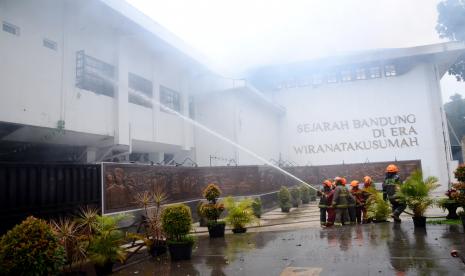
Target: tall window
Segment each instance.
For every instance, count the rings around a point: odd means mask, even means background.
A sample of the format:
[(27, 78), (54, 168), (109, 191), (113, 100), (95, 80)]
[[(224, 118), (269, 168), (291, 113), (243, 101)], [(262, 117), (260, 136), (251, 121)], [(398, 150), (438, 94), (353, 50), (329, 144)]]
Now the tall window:
[(76, 87), (86, 90), (112, 97), (114, 96), (115, 76), (115, 70), (114, 66), (104, 62), (98, 59), (85, 54), (83, 50), (77, 52), (76, 59)]
[(357, 68), (355, 72), (355, 76), (357, 80), (365, 80), (366, 78), (366, 72), (365, 68)]
[(376, 78), (380, 78), (381, 76), (381, 71), (380, 67), (376, 66), (374, 67), (369, 68), (369, 77), (372, 79)]
[(385, 71), (385, 76), (388, 77), (396, 76), (397, 74), (396, 69), (394, 65), (387, 65), (384, 67)]
[(343, 82), (352, 81), (353, 77), (352, 76), (352, 72), (349, 70), (343, 70), (341, 73), (341, 77)]
[(164, 106), (168, 108), (177, 112), (181, 112), (181, 98), (179, 93), (171, 89), (167, 88), (163, 86), (160, 86), (160, 103), (163, 105), (161, 108), (162, 111), (170, 111), (166, 109), (162, 107)]
[(128, 96), (129, 102), (150, 108), (152, 108), (152, 94), (153, 96), (152, 82), (144, 78), (132, 73), (129, 73), (128, 76), (129, 91)]
[(338, 81), (337, 75), (333, 73), (331, 73), (327, 75), (327, 83), (337, 83)]
[(11, 34), (19, 36), (20, 34), (20, 28), (17, 26), (7, 22), (3, 21), (2, 24), (2, 30)]
[(323, 77), (321, 75), (317, 74), (315, 75), (313, 75), (312, 80), (312, 84), (315, 85), (319, 85), (323, 83)]
[(195, 102), (193, 96), (189, 96), (189, 116), (192, 120), (193, 119), (195, 118)]

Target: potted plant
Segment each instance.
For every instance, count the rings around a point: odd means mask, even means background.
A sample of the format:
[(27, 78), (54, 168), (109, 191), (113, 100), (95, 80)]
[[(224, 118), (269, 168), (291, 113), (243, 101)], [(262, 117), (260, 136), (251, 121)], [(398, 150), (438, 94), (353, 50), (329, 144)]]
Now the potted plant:
[(246, 225), (255, 221), (258, 219), (254, 216), (252, 206), (253, 201), (247, 198), (239, 201), (235, 201), (233, 197), (227, 197), (225, 200), (225, 206), (228, 212), (227, 216), (226, 216), (225, 220), (228, 225), (232, 226), (232, 230), (234, 234), (241, 233), (245, 233), (247, 229), (246, 230)]
[(382, 194), (373, 189), (371, 192), (369, 197), (366, 203), (367, 213), (367, 217), (368, 221), (372, 221), (376, 223), (385, 222), (386, 222), (389, 215), (391, 211), (390, 206), (388, 202), (383, 200)]
[(58, 275), (62, 267), (65, 263), (65, 251), (49, 225), (45, 221), (32, 217), (29, 217), (2, 236), (0, 240), (0, 275)]
[(96, 218), (96, 222), (92, 230), (93, 232), (90, 237), (87, 250), (89, 258), (94, 264), (94, 267), (97, 275), (106, 275), (111, 273), (113, 265), (117, 261), (124, 262), (126, 257), (125, 250), (121, 247), (125, 241), (125, 236), (123, 232), (119, 230), (118, 223), (126, 217), (122, 215), (110, 216), (102, 216), (98, 215)]
[(143, 214), (141, 220), (145, 230), (144, 235), (132, 234), (129, 236), (143, 240), (150, 254), (155, 257), (166, 253), (166, 242), (161, 223), (161, 207), (167, 198), (165, 193), (160, 189), (156, 189), (153, 193), (147, 191), (139, 193), (135, 196), (136, 201), (143, 209)]
[(455, 178), (460, 182), (465, 182), (465, 164), (460, 164), (454, 172)]
[[(453, 188), (457, 191), (451, 195), (452, 197), (463, 210), (465, 210), (465, 183), (461, 182), (463, 183), (458, 183), (453, 185)], [(459, 214), (460, 219), (461, 219), (464, 226), (464, 232), (465, 230), (465, 215), (464, 211), (461, 211)]]
[(196, 207), (196, 212), (199, 219), (199, 226), (202, 227), (207, 227), (208, 220), (206, 218), (203, 214), (202, 212), (202, 208), (205, 203), (201, 200), (200, 199)]
[(163, 229), (167, 237), (167, 242), (170, 255), (172, 261), (183, 260), (187, 260), (191, 258), (193, 243), (194, 245), (194, 238), (189, 233), (192, 227), (192, 218), (190, 208), (184, 204), (176, 204), (166, 207), (162, 212), (162, 223)]
[(87, 251), (86, 253), (87, 243), (85, 237), (81, 233), (79, 225), (76, 221), (68, 218), (63, 218), (65, 219), (54, 220), (50, 222), (50, 224), (53, 230), (55, 235), (64, 248), (66, 257), (66, 263), (65, 271), (71, 272), (73, 264), (82, 264), (87, 258)]
[(280, 204), (281, 211), (286, 213), (289, 212), (289, 211), (291, 207), (291, 196), (289, 191), (287, 187), (284, 186), (283, 185), (278, 193), (279, 206)]
[(225, 227), (225, 221), (218, 221), (221, 215), (224, 210), (224, 205), (218, 202), (218, 199), (221, 194), (221, 191), (217, 185), (213, 184), (209, 184), (203, 191), (203, 195), (208, 201), (208, 203), (203, 204), (201, 208), (201, 212), (203, 216), (207, 218), (208, 221), (207, 225), (209, 233), (210, 238), (224, 237)]
[(292, 207), (297, 208), (300, 204), (301, 200), (301, 196), (300, 191), (298, 187), (295, 187), (290, 190), (291, 197)]
[(254, 214), (256, 218), (260, 218), (262, 213), (262, 203), (260, 197), (258, 197), (254, 199), (252, 203), (252, 209)]
[(317, 191), (314, 189), (309, 187), (310, 201), (312, 202), (316, 201), (317, 197)]
[(308, 204), (310, 201), (310, 188), (306, 185), (304, 184), (300, 186), (300, 195), (301, 193), (302, 204)]
[(463, 210), (459, 212), (458, 215), (460, 218), (461, 219), (464, 231), (465, 233), (465, 210)]
[(426, 228), (426, 218), (424, 214), (428, 207), (432, 205), (434, 201), (431, 197), (430, 192), (439, 186), (437, 178), (432, 176), (423, 179), (422, 171), (418, 170), (413, 172), (400, 187), (399, 191), (396, 194), (398, 200), (405, 203), (413, 212), (413, 218), (414, 226), (418, 228)]
[(456, 210), (459, 206), (459, 205), (453, 198), (454, 194), (458, 192), (457, 191), (456, 189), (452, 187), (452, 188), (448, 190), (445, 194), (448, 198), (442, 198), (437, 201), (437, 205), (444, 210), (448, 209), (448, 215), (447, 213), (446, 219), (459, 219), (459, 217), (456, 212)]

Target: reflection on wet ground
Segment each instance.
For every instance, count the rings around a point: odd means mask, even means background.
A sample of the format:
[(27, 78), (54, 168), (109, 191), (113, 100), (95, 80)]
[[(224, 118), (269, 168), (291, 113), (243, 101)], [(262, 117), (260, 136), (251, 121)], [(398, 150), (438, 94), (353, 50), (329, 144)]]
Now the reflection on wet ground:
[(210, 239), (206, 236), (200, 236), (191, 261), (171, 263), (167, 256), (160, 259), (153, 259), (128, 267), (116, 275), (240, 275), (279, 275), (287, 267), (309, 267), (322, 268), (321, 275), (465, 275), (465, 265), (449, 256), (450, 250), (455, 248), (465, 253), (465, 235), (459, 225), (427, 225), (427, 231), (416, 231), (410, 221), (406, 221), (401, 224), (387, 223), (351, 226), (339, 228), (325, 229), (310, 228), (286, 231), (249, 233), (237, 235), (228, 235), (223, 239)]

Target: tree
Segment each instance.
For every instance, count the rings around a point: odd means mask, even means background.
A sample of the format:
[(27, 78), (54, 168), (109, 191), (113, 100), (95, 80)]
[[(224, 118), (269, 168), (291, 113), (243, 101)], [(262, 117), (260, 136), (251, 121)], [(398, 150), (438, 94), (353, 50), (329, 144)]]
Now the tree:
[[(447, 38), (453, 41), (465, 41), (465, 0), (444, 0), (438, 4), (437, 9), (439, 14), (437, 23), (436, 28), (440, 38)], [(455, 76), (458, 81), (465, 81), (465, 55), (459, 58), (455, 64), (451, 66), (449, 70), (449, 74)]]
[(447, 122), (449, 129), (452, 153), (454, 158), (452, 159), (463, 162), (462, 158), (461, 149), (461, 140), (464, 135), (465, 137), (465, 101), (460, 94), (456, 94), (450, 97), (450, 101), (444, 104), (444, 109), (446, 114)]

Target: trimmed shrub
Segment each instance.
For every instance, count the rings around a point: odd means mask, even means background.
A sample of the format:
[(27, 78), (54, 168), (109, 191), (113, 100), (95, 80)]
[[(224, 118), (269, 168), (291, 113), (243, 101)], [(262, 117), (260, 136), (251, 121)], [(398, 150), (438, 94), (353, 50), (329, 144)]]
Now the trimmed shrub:
[(462, 164), (461, 166), (460, 164), (454, 172), (455, 177), (458, 181), (463, 182), (465, 182), (465, 164)]
[(65, 251), (52, 230), (51, 226), (44, 221), (30, 216), (20, 224), (7, 232), (0, 240), (0, 274), (11, 275), (57, 275), (65, 262)]
[(220, 196), (222, 192), (218, 186), (212, 183), (211, 182), (203, 191), (203, 196), (211, 203), (216, 203), (217, 200)]
[(192, 225), (192, 221), (191, 210), (187, 205), (183, 204), (175, 204), (177, 205), (172, 205), (165, 208), (162, 213), (162, 221), (163, 229), (167, 236), (168, 241), (177, 242), (181, 242), (185, 240), (191, 229)]
[(278, 194), (279, 205), (283, 211), (287, 209), (288, 210), (291, 206), (291, 196), (289, 191), (287, 187), (283, 186), (282, 186)]
[(224, 210), (225, 209), (223, 204), (221, 203), (205, 203), (207, 204), (203, 204), (201, 208), (201, 212), (205, 218), (206, 217), (208, 221), (217, 221), (220, 217)]
[(254, 199), (252, 203), (252, 209), (255, 217), (260, 218), (262, 213), (262, 203), (260, 198), (258, 197)]
[(304, 204), (308, 204), (310, 201), (310, 189), (306, 184), (300, 186), (300, 192), (303, 205)]
[(295, 208), (296, 207), (300, 204), (301, 199), (301, 195), (300, 191), (298, 187), (295, 187), (290, 190), (292, 204)]

